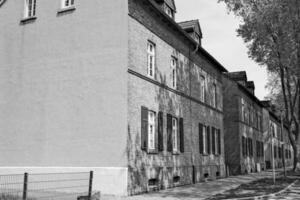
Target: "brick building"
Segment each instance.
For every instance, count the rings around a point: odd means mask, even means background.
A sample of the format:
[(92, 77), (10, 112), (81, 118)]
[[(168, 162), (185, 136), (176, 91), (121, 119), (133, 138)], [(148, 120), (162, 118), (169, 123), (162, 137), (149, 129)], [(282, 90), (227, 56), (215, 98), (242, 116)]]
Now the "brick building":
[(285, 160), (286, 166), (290, 166), (292, 162), (291, 148), (288, 137), (286, 126), (283, 127), (283, 135), (281, 132), (281, 123), (269, 104), (269, 103), (260, 101), (255, 95), (255, 86), (253, 82), (247, 80), (247, 76), (245, 71), (238, 72), (226, 73), (223, 78), (224, 116), (224, 131), (225, 153), (225, 161), (229, 174), (241, 174), (260, 171), (271, 168), (273, 164), (272, 156), (274, 152), (274, 162), (275, 168), (283, 167), (283, 155), (285, 155)]
[(263, 135), (262, 122), (263, 116), (262, 109), (263, 105), (261, 103), (256, 97), (254, 93), (255, 87), (253, 82), (247, 80), (246, 72), (242, 71), (243, 72), (234, 72), (225, 74), (223, 78), (223, 82), (224, 106), (224, 129), (225, 157), (227, 166), (230, 174), (237, 174), (253, 172), (265, 169), (263, 143)]
[[(264, 128), (266, 134), (264, 138), (265, 144), (265, 160), (267, 169), (271, 169), (274, 163), (274, 168), (283, 168), (283, 158), (285, 161), (285, 166), (292, 166), (293, 156), (293, 150), (288, 137), (288, 132), (287, 127), (281, 124), (281, 120), (274, 114), (276, 113), (273, 106), (272, 106), (270, 101), (262, 101), (263, 106), (264, 120), (265, 121)], [(274, 162), (273, 160), (274, 157)]]
[[(227, 71), (218, 62), (201, 47), (202, 34), (199, 22), (195, 20), (179, 23), (174, 21), (176, 11), (174, 1), (164, 1), (130, 0), (129, 5), (129, 46), (128, 89), (128, 108), (129, 160), (129, 194), (134, 194), (155, 189), (166, 188), (194, 183), (210, 178), (222, 177), (225, 175), (223, 143), (223, 114), (222, 73)], [(152, 128), (157, 130), (152, 132)]]
[(0, 91), (0, 147), (0, 173), (25, 173), (94, 171), (94, 189), (106, 194), (128, 195), (158, 189), (194, 183), (209, 178), (223, 177), (225, 173), (224, 158), (222, 73), (227, 70), (201, 47), (202, 32), (197, 20), (180, 23), (175, 22), (176, 7), (173, 0), (92, 0), (86, 1), (54, 0), (23, 0), (21, 1), (4, 1), (0, 8), (0, 68), (1, 72)]

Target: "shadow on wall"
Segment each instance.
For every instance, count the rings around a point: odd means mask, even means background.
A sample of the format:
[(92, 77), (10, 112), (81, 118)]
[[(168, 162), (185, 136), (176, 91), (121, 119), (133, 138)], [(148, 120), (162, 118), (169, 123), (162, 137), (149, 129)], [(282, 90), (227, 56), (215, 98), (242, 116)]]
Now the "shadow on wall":
[[(179, 115), (175, 117), (183, 117), (184, 119), (188, 117), (186, 113), (190, 113), (190, 101), (183, 101), (183, 97), (175, 94), (167, 89), (167, 79), (171, 80), (171, 73), (166, 75), (156, 69), (157, 75), (156, 79), (162, 84), (158, 87), (155, 87), (157, 92), (155, 100), (158, 105), (158, 111), (162, 111), (164, 115), (163, 126), (163, 141), (164, 148), (163, 152), (159, 152), (158, 154), (149, 154), (141, 149), (141, 130), (131, 130), (130, 123), (128, 127), (127, 147), (126, 152), (128, 159), (128, 191), (130, 195), (137, 194), (144, 192), (176, 186), (191, 183), (191, 170), (183, 168), (191, 162), (190, 152), (187, 159), (184, 155), (173, 155), (169, 152), (167, 152), (167, 129), (166, 114)], [(177, 76), (178, 90), (186, 93), (189, 89), (189, 69), (188, 62), (184, 59), (178, 59), (178, 67)], [(188, 122), (183, 122), (186, 127)], [(178, 185), (173, 182), (179, 182)]]

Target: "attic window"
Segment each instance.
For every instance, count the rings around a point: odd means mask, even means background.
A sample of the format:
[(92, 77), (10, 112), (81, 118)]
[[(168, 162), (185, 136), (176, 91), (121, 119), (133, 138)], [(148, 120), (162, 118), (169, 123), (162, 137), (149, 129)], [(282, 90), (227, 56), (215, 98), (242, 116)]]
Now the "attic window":
[(195, 35), (195, 40), (199, 45), (200, 41), (200, 37), (196, 34)]
[(174, 17), (173, 11), (169, 6), (165, 4), (165, 12), (169, 17), (173, 19)]

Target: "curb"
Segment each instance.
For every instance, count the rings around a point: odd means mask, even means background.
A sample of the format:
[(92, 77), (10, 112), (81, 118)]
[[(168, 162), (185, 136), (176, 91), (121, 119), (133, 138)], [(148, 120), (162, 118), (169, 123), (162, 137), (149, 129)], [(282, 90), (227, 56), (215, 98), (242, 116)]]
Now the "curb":
[(274, 197), (284, 192), (294, 185), (299, 181), (297, 180), (295, 180), (295, 181), (283, 189), (278, 192), (264, 195), (258, 196), (252, 196), (239, 198), (225, 199), (228, 200), (245, 200), (252, 199), (256, 200), (261, 199), (268, 197)]

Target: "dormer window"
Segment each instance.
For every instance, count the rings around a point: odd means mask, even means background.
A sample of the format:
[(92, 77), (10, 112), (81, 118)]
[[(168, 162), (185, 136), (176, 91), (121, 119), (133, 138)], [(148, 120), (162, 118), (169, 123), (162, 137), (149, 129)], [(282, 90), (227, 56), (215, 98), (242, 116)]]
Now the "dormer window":
[(195, 41), (199, 44), (200, 42), (200, 37), (199, 36), (195, 34), (195, 38), (194, 36)]
[(174, 15), (173, 11), (169, 6), (165, 4), (165, 12), (170, 18), (174, 19)]

